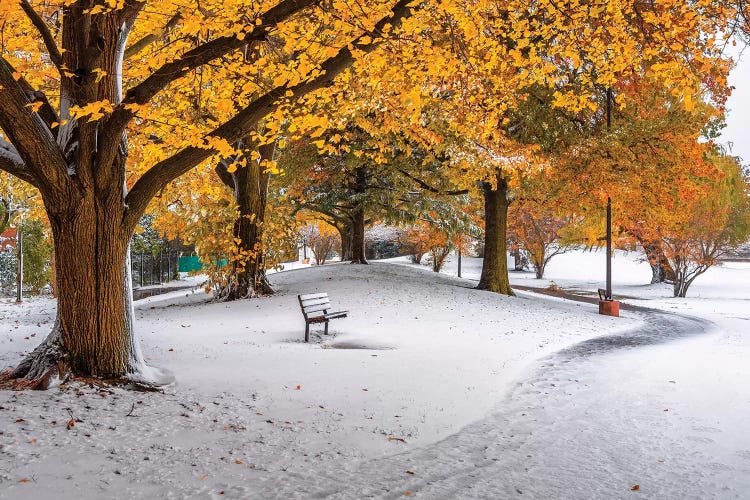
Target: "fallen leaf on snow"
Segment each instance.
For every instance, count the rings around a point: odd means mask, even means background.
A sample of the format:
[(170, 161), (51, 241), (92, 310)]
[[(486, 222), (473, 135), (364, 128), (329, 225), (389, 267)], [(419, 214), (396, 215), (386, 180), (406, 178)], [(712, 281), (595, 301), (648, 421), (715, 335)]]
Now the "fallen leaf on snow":
[(75, 423), (73, 418), (70, 418), (67, 423), (66, 426), (67, 430), (70, 430), (73, 426), (74, 428)]
[(398, 441), (404, 443), (406, 443), (405, 439), (391, 436), (388, 436), (388, 441)]
[(301, 390), (301, 385), (297, 385), (295, 388), (295, 390)]
[(245, 463), (243, 461), (238, 459), (239, 460), (235, 460), (235, 464), (241, 465)]
[(19, 480), (19, 483), (29, 483), (30, 481), (30, 480), (26, 478), (22, 478), (24, 479)]
[(412, 475), (416, 474), (414, 472), (410, 470), (406, 470), (406, 473)]
[(406, 491), (404, 495), (405, 496), (409, 497), (410, 496), (413, 494), (409, 491)]
[(637, 484), (631, 487), (631, 491), (636, 491), (640, 490), (640, 485)]

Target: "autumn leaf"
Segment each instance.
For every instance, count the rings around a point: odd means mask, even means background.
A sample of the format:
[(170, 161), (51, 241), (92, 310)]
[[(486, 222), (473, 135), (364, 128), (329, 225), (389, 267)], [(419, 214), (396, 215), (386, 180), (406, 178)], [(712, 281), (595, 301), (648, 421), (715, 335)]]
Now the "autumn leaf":
[(630, 487), (631, 491), (636, 491), (640, 490), (640, 486), (641, 485), (637, 484), (635, 486), (634, 484), (631, 488)]
[(75, 423), (73, 418), (70, 418), (67, 423), (66, 425), (66, 429), (69, 430), (73, 427), (74, 427)]

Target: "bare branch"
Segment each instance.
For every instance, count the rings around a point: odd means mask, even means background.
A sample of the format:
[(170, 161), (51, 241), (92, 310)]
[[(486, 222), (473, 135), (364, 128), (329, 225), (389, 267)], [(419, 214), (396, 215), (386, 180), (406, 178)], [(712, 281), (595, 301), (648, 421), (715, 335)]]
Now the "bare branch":
[(27, 0), (21, 0), (20, 4), (25, 13), (40, 34), (45, 45), (51, 61), (58, 69), (61, 75), (63, 75), (62, 64), (62, 56), (53, 36), (45, 22), (33, 8)]
[[(206, 136), (221, 138), (231, 143), (240, 139), (256, 126), (260, 120), (275, 110), (280, 104), (280, 99), (286, 95), (292, 98), (299, 98), (318, 89), (330, 86), (336, 77), (353, 64), (355, 57), (348, 47), (352, 47), (361, 52), (372, 52), (381, 42), (371, 43), (370, 34), (363, 34), (322, 64), (320, 75), (290, 88), (285, 85), (277, 87), (256, 99), (232, 118)], [(134, 228), (138, 220), (153, 196), (170, 182), (193, 168), (217, 153), (216, 149), (206, 148), (188, 147), (155, 165), (143, 174), (133, 187), (127, 198), (126, 226)], [(414, 0), (399, 0), (392, 9), (392, 14), (381, 19), (375, 26), (373, 32), (378, 33), (383, 32), (386, 25), (397, 25), (415, 9), (408, 6)]]

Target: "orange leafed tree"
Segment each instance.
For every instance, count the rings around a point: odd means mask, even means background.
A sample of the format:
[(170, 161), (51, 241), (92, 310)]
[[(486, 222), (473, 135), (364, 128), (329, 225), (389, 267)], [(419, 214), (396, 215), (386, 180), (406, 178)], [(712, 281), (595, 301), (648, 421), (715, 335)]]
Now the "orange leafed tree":
[[(47, 339), (10, 374), (46, 386), (71, 374), (128, 379), (149, 385), (170, 382), (170, 374), (146, 366), (136, 341), (126, 265), (129, 237), (151, 200), (171, 182), (207, 161), (236, 154), (235, 142), (247, 138), (263, 143), (278, 130), (285, 111), (294, 101), (329, 84), (360, 55), (375, 48), (374, 35), (391, 32), (410, 11), (407, 1), (378, 1), (353, 9), (343, 2), (323, 3), (312, 0), (292, 0), (255, 2), (206, 0), (196, 9), (185, 9), (183, 2), (132, 0), (109, 1), (85, 0), (40, 3), (23, 0), (0, 4), (4, 45), (0, 59), (0, 168), (36, 187), (41, 192), (55, 241), (55, 264), (59, 294), (56, 324)], [(261, 130), (258, 123), (267, 118), (271, 119)], [(140, 149), (131, 161), (130, 153), (136, 147)], [(271, 52), (288, 54), (281, 59)]]

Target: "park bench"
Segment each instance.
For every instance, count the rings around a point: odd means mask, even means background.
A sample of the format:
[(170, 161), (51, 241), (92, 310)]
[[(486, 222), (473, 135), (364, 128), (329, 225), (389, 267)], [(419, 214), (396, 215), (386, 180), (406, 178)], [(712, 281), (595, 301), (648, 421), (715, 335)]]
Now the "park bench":
[(327, 293), (314, 293), (316, 294), (297, 295), (306, 324), (305, 329), (305, 342), (309, 342), (309, 329), (311, 324), (320, 323), (325, 323), (325, 328), (324, 333), (328, 335), (328, 326), (330, 319), (347, 318), (348, 311), (327, 312), (331, 309), (330, 299)]

